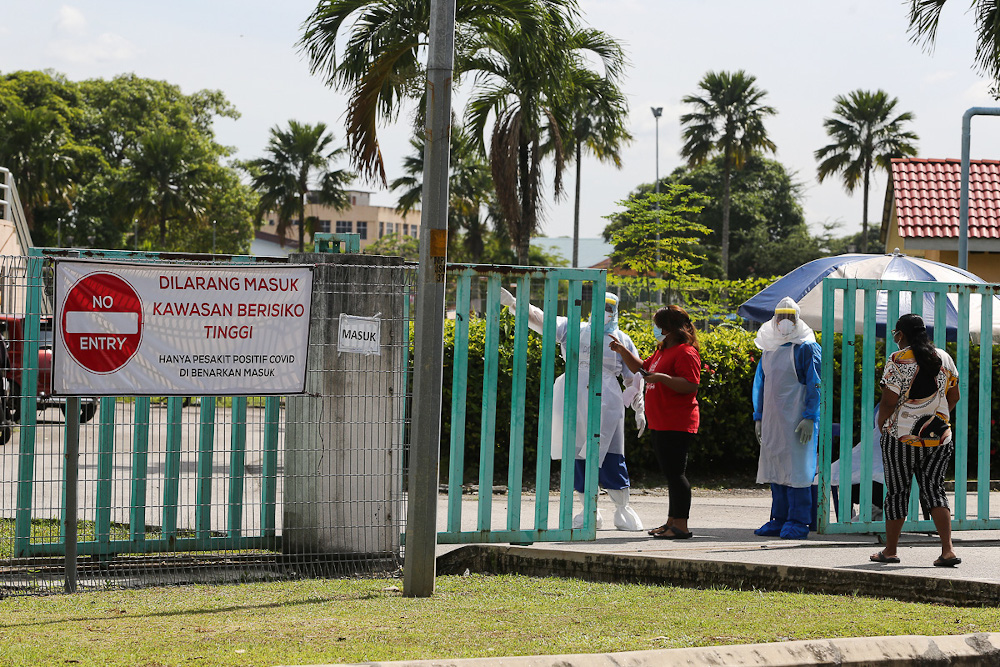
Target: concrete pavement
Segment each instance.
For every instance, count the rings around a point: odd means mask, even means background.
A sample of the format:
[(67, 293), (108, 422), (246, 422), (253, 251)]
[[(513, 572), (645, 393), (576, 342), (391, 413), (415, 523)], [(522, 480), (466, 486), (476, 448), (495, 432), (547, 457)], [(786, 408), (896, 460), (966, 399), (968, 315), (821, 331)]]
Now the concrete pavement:
[(1000, 661), (1000, 633), (930, 637), (917, 636), (848, 638), (709, 647), (701, 647), (594, 654), (527, 656), (495, 658), (439, 659), (361, 663), (370, 667), (660, 667), (664, 665), (698, 667), (737, 665), (745, 667), (803, 667), (836, 665), (840, 667), (909, 667), (913, 665), (947, 665), (951, 667), (993, 665)]
[[(695, 490), (689, 526), (695, 537), (688, 540), (655, 539), (642, 532), (622, 532), (613, 528), (613, 505), (604, 493), (598, 500), (606, 523), (595, 541), (539, 543), (524, 547), (494, 546), (490, 563), (506, 563), (523, 571), (530, 559), (538, 560), (540, 568), (551, 567), (560, 560), (572, 560), (568, 571), (581, 572), (581, 563), (589, 562), (596, 572), (606, 572), (609, 567), (624, 567), (632, 578), (647, 579), (651, 568), (660, 570), (665, 578), (686, 585), (699, 585), (698, 570), (705, 574), (704, 584), (723, 583), (734, 576), (746, 585), (765, 588), (784, 582), (794, 589), (807, 590), (809, 580), (829, 582), (829, 592), (856, 592), (907, 598), (907, 590), (917, 599), (966, 604), (1000, 604), (1000, 569), (997, 565), (1000, 531), (971, 531), (954, 533), (955, 550), (964, 561), (956, 568), (941, 568), (931, 565), (941, 551), (936, 535), (904, 533), (899, 550), (900, 564), (886, 565), (869, 562), (869, 556), (881, 549), (879, 535), (810, 535), (806, 541), (756, 537), (752, 531), (768, 519), (771, 495), (764, 489), (722, 491)], [(665, 522), (669, 502), (665, 491), (632, 492), (631, 503), (647, 529)], [(472, 562), (483, 562), (484, 550), (455, 552), (457, 545), (438, 545), (439, 565), (460, 568), (463, 557)], [(478, 495), (463, 496), (463, 530), (472, 530), (476, 523)], [(493, 526), (501, 526), (506, 516), (507, 495), (492, 496)], [(533, 519), (534, 497), (526, 495), (522, 503), (522, 527), (528, 528)], [(992, 517), (1000, 513), (1000, 492), (991, 494)], [(443, 529), (446, 512), (443, 495), (438, 517)], [(557, 497), (550, 496), (550, 515), (556, 512)], [(656, 561), (655, 567), (641, 560)]]

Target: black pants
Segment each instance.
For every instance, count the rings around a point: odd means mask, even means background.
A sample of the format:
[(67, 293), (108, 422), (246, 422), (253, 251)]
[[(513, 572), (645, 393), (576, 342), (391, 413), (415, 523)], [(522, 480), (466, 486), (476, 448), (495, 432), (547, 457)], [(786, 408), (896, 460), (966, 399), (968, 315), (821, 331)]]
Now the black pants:
[(688, 519), (691, 502), (691, 486), (685, 475), (688, 452), (697, 434), (685, 432), (651, 430), (651, 443), (662, 473), (666, 476), (669, 493), (669, 508), (668, 517), (676, 519)]
[(941, 507), (950, 508), (944, 486), (944, 479), (954, 451), (954, 441), (932, 447), (916, 447), (901, 442), (885, 432), (881, 440), (887, 492), (885, 500), (885, 518), (889, 520), (905, 519), (907, 513), (912, 478), (916, 477), (921, 506), (926, 514), (933, 508)]

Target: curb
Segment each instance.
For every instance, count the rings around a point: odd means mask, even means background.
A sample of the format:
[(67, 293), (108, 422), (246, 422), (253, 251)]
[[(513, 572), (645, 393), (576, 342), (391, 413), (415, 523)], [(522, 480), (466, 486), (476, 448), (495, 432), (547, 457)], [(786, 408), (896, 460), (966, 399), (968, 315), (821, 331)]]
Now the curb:
[(1000, 632), (980, 634), (930, 637), (917, 635), (799, 641), (775, 643), (655, 650), (616, 653), (401, 661), (359, 663), (373, 667), (614, 667), (713, 666), (729, 665), (783, 667), (823, 665), (897, 667), (921, 665), (976, 666), (1000, 662)]
[(1000, 584), (993, 582), (924, 577), (877, 572), (798, 566), (751, 564), (735, 562), (582, 552), (495, 545), (467, 545), (437, 557), (438, 574), (463, 574), (467, 570), (473, 573), (568, 577), (597, 581), (660, 584), (697, 588), (726, 587), (743, 590), (760, 590), (839, 595), (859, 595), (913, 602), (945, 604), (955, 606), (992, 606), (1000, 604)]

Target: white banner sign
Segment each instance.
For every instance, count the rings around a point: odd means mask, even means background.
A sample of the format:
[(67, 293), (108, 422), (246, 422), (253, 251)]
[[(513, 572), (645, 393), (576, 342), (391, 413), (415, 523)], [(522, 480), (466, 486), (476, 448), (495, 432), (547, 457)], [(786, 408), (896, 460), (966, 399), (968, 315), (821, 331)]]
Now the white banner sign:
[(134, 264), (61, 260), (56, 263), (52, 384), (54, 395), (168, 395), (185, 396), (294, 394), (304, 392), (312, 285), (312, 266), (217, 266), (165, 264)]
[(368, 355), (380, 355), (380, 321), (378, 317), (363, 317), (341, 314), (339, 320), (339, 331), (338, 352), (358, 353)]

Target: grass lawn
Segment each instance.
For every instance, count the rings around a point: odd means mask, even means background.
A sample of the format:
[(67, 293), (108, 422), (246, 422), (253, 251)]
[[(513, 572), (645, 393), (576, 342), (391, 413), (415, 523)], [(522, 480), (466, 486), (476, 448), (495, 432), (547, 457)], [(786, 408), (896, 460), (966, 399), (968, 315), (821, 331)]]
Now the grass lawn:
[(1000, 608), (962, 608), (851, 597), (691, 589), (508, 576), (439, 577), (435, 596), (424, 599), (402, 598), (400, 580), (321, 580), (225, 586), (195, 586), (3, 599), (0, 604), (0, 665), (266, 665), (603, 652), (857, 636), (917, 634), (936, 635), (1000, 631)]

